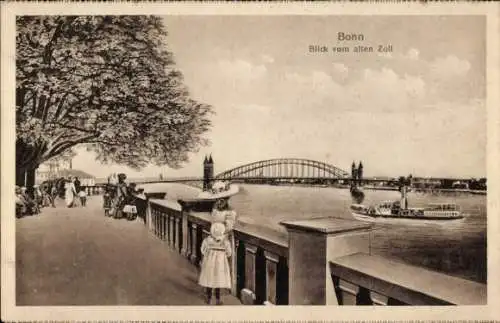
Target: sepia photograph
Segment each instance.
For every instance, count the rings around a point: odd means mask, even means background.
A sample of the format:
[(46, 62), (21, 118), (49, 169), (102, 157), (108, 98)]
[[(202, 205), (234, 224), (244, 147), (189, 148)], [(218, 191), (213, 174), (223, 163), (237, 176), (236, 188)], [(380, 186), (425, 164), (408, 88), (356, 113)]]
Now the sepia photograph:
[[(2, 127), (12, 126), (12, 169), (6, 172), (2, 147), (2, 177), (11, 177), (10, 186), (2, 184), (2, 222), (8, 217), (12, 227), (13, 258), (2, 256), (2, 270), (13, 269), (11, 302), (15, 308), (112, 306), (157, 307), (196, 306), (226, 308), (272, 308), (319, 305), (339, 309), (361, 306), (376, 308), (442, 306), (491, 305), (491, 271), (488, 251), (499, 230), (491, 231), (489, 201), (496, 177), (489, 170), (490, 119), (498, 116), (488, 111), (488, 17), (484, 14), (334, 14), (241, 14), (172, 14), (167, 11), (131, 14), (99, 12), (77, 13), (15, 14), (12, 49), (12, 106), (2, 107)], [(9, 108), (13, 116), (4, 118)]]

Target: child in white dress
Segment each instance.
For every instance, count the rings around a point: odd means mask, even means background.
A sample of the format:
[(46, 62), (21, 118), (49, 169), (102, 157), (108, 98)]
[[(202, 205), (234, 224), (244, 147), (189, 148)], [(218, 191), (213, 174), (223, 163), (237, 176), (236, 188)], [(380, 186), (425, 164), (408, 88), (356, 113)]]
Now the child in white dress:
[(206, 303), (211, 304), (212, 292), (215, 288), (216, 304), (222, 306), (222, 302), (220, 298), (220, 289), (223, 288), (231, 289), (231, 276), (228, 258), (232, 253), (231, 245), (225, 234), (226, 228), (222, 223), (212, 223), (210, 230), (210, 235), (203, 240), (201, 247), (201, 251), (203, 258), (201, 265), (201, 270), (199, 278), (199, 284), (206, 288)]

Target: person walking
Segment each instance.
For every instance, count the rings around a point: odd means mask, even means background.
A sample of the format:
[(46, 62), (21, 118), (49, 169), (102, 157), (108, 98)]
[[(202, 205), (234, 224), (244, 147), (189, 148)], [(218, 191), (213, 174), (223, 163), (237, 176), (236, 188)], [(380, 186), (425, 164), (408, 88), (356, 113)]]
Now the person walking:
[(71, 179), (71, 177), (69, 177), (65, 184), (65, 198), (66, 206), (69, 208), (73, 207), (74, 205), (76, 193), (76, 190), (74, 184)]
[(81, 189), (78, 193), (79, 199), (80, 197), (81, 206), (84, 207), (86, 206), (87, 194), (85, 190), (86, 189)]
[(79, 193), (81, 188), (81, 183), (79, 179), (77, 178), (79, 177), (75, 177), (74, 180), (74, 184), (76, 192)]
[(205, 300), (207, 304), (211, 304), (212, 294), (215, 290), (216, 305), (222, 305), (221, 296), (221, 289), (231, 289), (231, 276), (228, 258), (232, 255), (232, 250), (230, 242), (227, 238), (225, 226), (221, 223), (212, 223), (210, 230), (210, 235), (203, 240), (201, 247), (201, 253), (203, 257), (201, 265), (201, 269), (198, 284), (205, 288), (206, 296)]
[(51, 206), (55, 208), (55, 199), (56, 199), (58, 194), (57, 183), (54, 181), (51, 186), (50, 192), (51, 200), (50, 198), (51, 204)]

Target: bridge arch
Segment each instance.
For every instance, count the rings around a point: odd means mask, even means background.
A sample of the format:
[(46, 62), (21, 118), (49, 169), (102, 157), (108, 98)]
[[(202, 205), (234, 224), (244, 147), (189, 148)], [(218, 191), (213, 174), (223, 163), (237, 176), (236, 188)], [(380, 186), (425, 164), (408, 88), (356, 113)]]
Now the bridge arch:
[(336, 179), (349, 177), (349, 173), (333, 165), (318, 161), (308, 159), (294, 158), (279, 158), (277, 159), (272, 159), (259, 161), (239, 166), (229, 170), (220, 173), (215, 176), (215, 179), (223, 180), (237, 178), (324, 178), (329, 178)]

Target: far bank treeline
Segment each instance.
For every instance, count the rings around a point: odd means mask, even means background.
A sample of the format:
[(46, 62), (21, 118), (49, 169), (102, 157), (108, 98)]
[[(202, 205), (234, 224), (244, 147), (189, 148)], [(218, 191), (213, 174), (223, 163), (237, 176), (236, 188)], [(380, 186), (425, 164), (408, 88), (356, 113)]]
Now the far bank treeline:
[(203, 135), (210, 127), (211, 106), (191, 99), (180, 72), (175, 67), (173, 56), (167, 49), (167, 33), (161, 18), (153, 16), (21, 16), (17, 18), (16, 54), (16, 184), (33, 186), (35, 170), (41, 163), (65, 154), (77, 145), (86, 144), (89, 150), (94, 151), (101, 162), (111, 161), (139, 169), (151, 163), (161, 166), (177, 167), (188, 159), (188, 153), (207, 143)]

